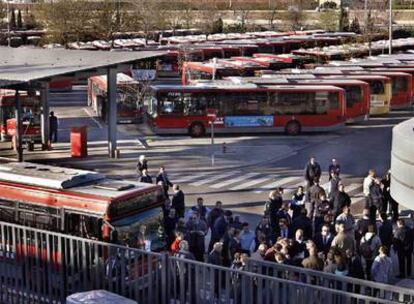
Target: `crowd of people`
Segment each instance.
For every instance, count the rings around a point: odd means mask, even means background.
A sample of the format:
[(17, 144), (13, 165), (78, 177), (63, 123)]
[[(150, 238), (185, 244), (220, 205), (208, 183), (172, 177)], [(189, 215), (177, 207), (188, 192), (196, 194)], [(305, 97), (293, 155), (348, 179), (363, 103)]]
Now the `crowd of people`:
[[(399, 267), (399, 277), (410, 277), (413, 249), (414, 231), (399, 217), (398, 205), (390, 196), (390, 171), (380, 179), (374, 170), (370, 170), (363, 182), (363, 191), (365, 198), (365, 205), (361, 216), (357, 221), (351, 212), (351, 199), (341, 178), (341, 167), (334, 158), (327, 169), (329, 176), (329, 185), (326, 190), (319, 184), (323, 172), (315, 157), (311, 157), (304, 170), (304, 186), (299, 186), (290, 200), (283, 200), (283, 188), (272, 189), (264, 208), (264, 212), (258, 224), (254, 227), (250, 223), (241, 221), (239, 216), (224, 208), (222, 202), (217, 201), (213, 208), (206, 208), (203, 197), (198, 197), (194, 206), (188, 208), (183, 191), (169, 180), (166, 170), (161, 166), (155, 182), (162, 186), (168, 198), (163, 209), (164, 215), (163, 223), (166, 240), (166, 248), (172, 255), (241, 270), (245, 268), (248, 258), (256, 260), (296, 266), (354, 278), (371, 280), (387, 284), (393, 280), (393, 263), (390, 257), (391, 249), (397, 254)], [(143, 156), (137, 166), (142, 182), (152, 182), (152, 178), (148, 176), (148, 164)], [(171, 186), (174, 193), (168, 195)], [(206, 242), (208, 234), (211, 240)]]

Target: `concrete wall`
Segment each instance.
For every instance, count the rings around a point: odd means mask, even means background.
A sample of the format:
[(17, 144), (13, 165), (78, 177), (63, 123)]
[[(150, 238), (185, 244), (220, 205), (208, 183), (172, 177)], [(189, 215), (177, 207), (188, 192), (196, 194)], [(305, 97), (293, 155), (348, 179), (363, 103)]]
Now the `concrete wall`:
[(398, 203), (410, 209), (414, 209), (414, 118), (411, 119), (399, 124), (393, 128), (392, 148), (391, 155), (391, 195)]

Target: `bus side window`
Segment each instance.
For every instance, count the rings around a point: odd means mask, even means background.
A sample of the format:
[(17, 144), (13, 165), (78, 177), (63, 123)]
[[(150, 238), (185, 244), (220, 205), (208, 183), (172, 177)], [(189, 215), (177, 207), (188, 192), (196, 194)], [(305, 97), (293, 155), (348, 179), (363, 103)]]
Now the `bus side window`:
[(169, 93), (160, 94), (159, 105), (160, 103), (160, 114), (163, 115), (182, 115), (184, 110), (184, 104), (182, 98), (182, 94), (177, 92), (167, 92)]
[(202, 116), (206, 114), (206, 111), (208, 103), (209, 98), (211, 98), (210, 94), (198, 93), (193, 94), (191, 93), (187, 93), (186, 95), (185, 93), (183, 100), (185, 108), (185, 114), (188, 115), (198, 115)]

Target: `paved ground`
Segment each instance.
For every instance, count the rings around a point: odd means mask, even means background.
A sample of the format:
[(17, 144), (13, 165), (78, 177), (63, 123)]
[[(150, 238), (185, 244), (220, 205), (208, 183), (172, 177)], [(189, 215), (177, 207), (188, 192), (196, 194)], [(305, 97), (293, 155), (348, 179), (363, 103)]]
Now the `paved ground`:
[[(137, 179), (135, 166), (138, 155), (145, 154), (149, 160), (151, 175), (155, 175), (159, 165), (165, 165), (173, 182), (181, 185), (187, 196), (187, 204), (192, 205), (198, 196), (203, 196), (209, 206), (217, 200), (223, 201), (224, 205), (249, 218), (262, 214), (265, 201), (270, 189), (276, 186), (286, 187), (285, 198), (289, 199), (296, 187), (302, 183), (303, 167), (310, 155), (315, 155), (325, 171), (321, 182), (326, 186), (327, 178), (326, 170), (331, 157), (337, 158), (342, 166), (342, 178), (353, 201), (354, 213), (360, 213), (362, 208), (361, 182), (368, 169), (374, 168), (381, 174), (390, 167), (391, 134), (392, 126), (413, 116), (413, 110), (397, 111), (383, 117), (373, 117), (367, 122), (349, 126), (340, 132), (328, 133), (308, 134), (292, 137), (281, 135), (259, 135), (219, 136), (215, 138), (215, 145), (211, 145), (210, 138), (195, 139), (185, 136), (154, 136), (144, 125), (118, 125), (120, 158), (113, 160), (107, 159), (106, 136), (106, 125), (96, 117), (86, 103), (86, 94), (83, 87), (76, 87), (73, 92), (52, 94), (52, 107), (59, 118), (59, 143), (54, 146), (52, 151), (42, 151), (38, 149), (27, 154), (25, 159), (100, 171), (114, 177)], [(70, 155), (69, 132), (71, 126), (88, 125), (88, 136), (89, 156), (85, 159), (72, 159)], [(4, 157), (14, 156), (7, 143), (1, 145), (0, 155)], [(223, 142), (226, 146), (226, 153), (222, 152)]]

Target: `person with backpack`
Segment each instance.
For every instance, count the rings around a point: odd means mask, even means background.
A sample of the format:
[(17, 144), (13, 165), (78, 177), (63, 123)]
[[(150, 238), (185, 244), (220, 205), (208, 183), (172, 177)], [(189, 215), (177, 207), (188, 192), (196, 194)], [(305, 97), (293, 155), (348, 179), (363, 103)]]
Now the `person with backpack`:
[(398, 278), (403, 278), (411, 276), (411, 270), (413, 247), (413, 239), (412, 230), (406, 226), (403, 219), (399, 219), (397, 222), (397, 227), (393, 234), (393, 245), (398, 257), (399, 268), (400, 272)]
[(375, 233), (374, 225), (370, 225), (367, 232), (365, 234), (361, 239), (359, 248), (361, 256), (365, 265), (366, 280), (371, 280), (371, 269), (374, 258), (378, 255), (378, 251), (381, 245), (381, 241), (379, 237)]

